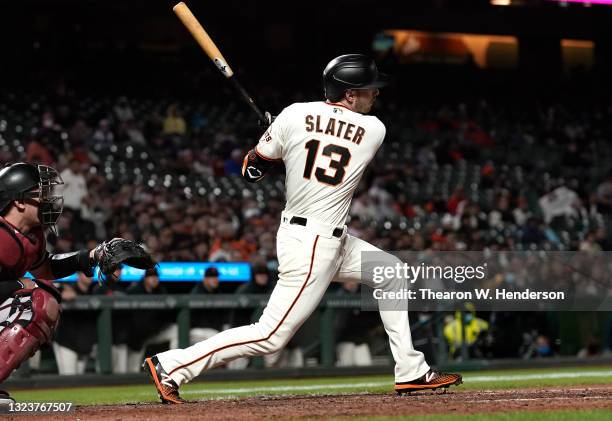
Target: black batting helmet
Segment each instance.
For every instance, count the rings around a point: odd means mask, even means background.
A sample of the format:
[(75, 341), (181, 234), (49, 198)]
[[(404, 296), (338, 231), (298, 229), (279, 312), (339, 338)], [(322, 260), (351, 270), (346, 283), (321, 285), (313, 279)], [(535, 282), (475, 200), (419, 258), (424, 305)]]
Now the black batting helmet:
[(379, 73), (377, 66), (373, 59), (363, 54), (348, 54), (337, 57), (329, 62), (323, 72), (323, 81), (325, 96), (327, 99), (334, 102), (342, 99), (346, 90), (353, 89), (360, 89), (377, 88), (385, 86), (388, 82), (388, 78), (385, 74)]
[(13, 201), (24, 201), (28, 199), (38, 199), (40, 204), (38, 212), (40, 221), (42, 225), (56, 232), (55, 225), (61, 214), (63, 207), (63, 196), (55, 194), (54, 190), (55, 186), (63, 184), (62, 179), (55, 169), (44, 165), (35, 165), (21, 162), (6, 166), (0, 170), (0, 214), (4, 214), (7, 208), (11, 205)]

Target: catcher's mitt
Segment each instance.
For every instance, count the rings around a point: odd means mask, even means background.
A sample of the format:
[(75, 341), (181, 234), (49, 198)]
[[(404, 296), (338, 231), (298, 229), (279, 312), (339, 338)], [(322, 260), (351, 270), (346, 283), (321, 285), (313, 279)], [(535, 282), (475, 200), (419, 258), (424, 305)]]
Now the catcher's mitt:
[(94, 261), (100, 268), (99, 276), (105, 279), (110, 278), (115, 279), (114, 273), (122, 264), (141, 269), (148, 269), (153, 268), (156, 264), (150, 254), (139, 244), (133, 241), (120, 238), (115, 238), (111, 240), (103, 242), (94, 249)]

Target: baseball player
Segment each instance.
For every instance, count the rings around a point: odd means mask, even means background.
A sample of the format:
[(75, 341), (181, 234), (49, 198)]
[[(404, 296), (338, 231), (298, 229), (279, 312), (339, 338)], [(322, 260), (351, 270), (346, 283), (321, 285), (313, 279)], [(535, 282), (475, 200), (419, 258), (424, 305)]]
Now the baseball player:
[[(56, 194), (55, 188), (64, 183), (56, 170), (48, 166), (25, 163), (17, 163), (0, 169), (0, 384), (21, 364), (32, 356), (42, 345), (50, 343), (59, 323), (61, 295), (50, 280), (63, 278), (79, 271), (93, 277), (93, 266), (99, 264), (103, 272), (108, 273), (104, 265), (116, 267), (115, 254), (121, 255), (118, 260), (128, 262), (130, 257), (139, 256), (132, 248), (145, 252), (131, 241), (118, 239), (103, 243), (92, 250), (84, 250), (56, 255), (49, 254), (46, 249), (45, 228), (56, 233), (56, 225), (63, 208), (63, 196)], [(0, 391), (0, 406), (10, 404), (14, 401), (7, 392)], [(117, 245), (126, 253), (122, 255), (113, 250)], [(36, 279), (23, 278), (28, 270)]]
[[(167, 403), (181, 403), (185, 401), (179, 396), (179, 387), (205, 371), (239, 358), (274, 353), (282, 349), (317, 306), (331, 281), (361, 281), (361, 253), (365, 251), (382, 251), (362, 240), (347, 234), (345, 224), (353, 194), (367, 166), (383, 142), (386, 128), (376, 117), (367, 115), (386, 80), (372, 59), (360, 54), (349, 54), (336, 57), (324, 68), (323, 77), (326, 102), (294, 103), (284, 109), (271, 124), (256, 146), (245, 158), (242, 173), (249, 182), (260, 181), (274, 163), (282, 160), (286, 168), (286, 202), (277, 236), (277, 252), (279, 263), (279, 278), (263, 314), (257, 323), (227, 330), (185, 349), (170, 350), (145, 359), (143, 368), (152, 377), (162, 402)], [(427, 389), (444, 388), (462, 383), (460, 374), (446, 374), (430, 369), (422, 354), (413, 348), (407, 311), (381, 311), (380, 315), (390, 341), (391, 350), (395, 361), (395, 390), (399, 393)], [(402, 280), (397, 279), (375, 284), (377, 288), (396, 290)], [(374, 286), (373, 282), (366, 280), (367, 285)]]

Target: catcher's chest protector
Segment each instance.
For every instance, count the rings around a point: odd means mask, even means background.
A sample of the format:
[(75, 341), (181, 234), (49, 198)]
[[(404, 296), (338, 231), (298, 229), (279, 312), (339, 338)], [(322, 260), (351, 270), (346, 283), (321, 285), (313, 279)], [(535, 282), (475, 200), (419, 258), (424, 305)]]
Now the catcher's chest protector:
[(13, 297), (6, 300), (0, 305), (0, 383), (6, 379), (21, 363), (31, 357), (43, 344), (50, 343), (58, 324), (61, 311), (60, 305), (52, 295), (40, 288), (16, 293)]

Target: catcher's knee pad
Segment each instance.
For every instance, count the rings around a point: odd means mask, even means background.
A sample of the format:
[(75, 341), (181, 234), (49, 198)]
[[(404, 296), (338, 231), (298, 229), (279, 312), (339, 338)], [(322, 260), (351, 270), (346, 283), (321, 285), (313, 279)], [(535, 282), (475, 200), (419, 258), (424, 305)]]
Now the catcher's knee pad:
[(38, 338), (42, 345), (51, 342), (55, 331), (58, 327), (61, 310), (58, 301), (53, 295), (46, 290), (41, 288), (35, 288), (32, 293), (32, 307), (33, 317), (31, 321), (26, 327), (29, 332)]
[(59, 304), (55, 297), (43, 289), (37, 289), (19, 292), (0, 305), (0, 383), (24, 361), (32, 356), (42, 345), (50, 342), (59, 322), (60, 310)]

